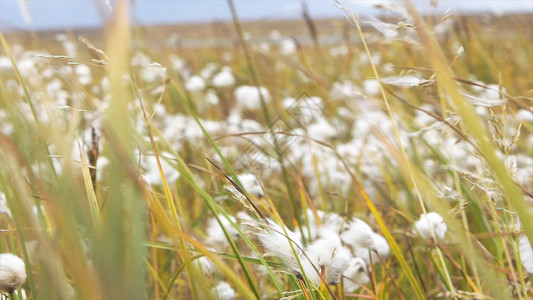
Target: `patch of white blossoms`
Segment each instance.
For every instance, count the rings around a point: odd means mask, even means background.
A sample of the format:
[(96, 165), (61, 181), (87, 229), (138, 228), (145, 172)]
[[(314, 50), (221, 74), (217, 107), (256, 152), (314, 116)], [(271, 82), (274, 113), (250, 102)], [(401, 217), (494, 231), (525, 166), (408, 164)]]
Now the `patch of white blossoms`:
[(268, 90), (264, 87), (260, 87), (250, 86), (245, 85), (238, 87), (235, 91), (235, 98), (239, 106), (251, 110), (259, 110), (261, 107), (261, 97), (265, 102), (269, 102), (271, 98)]
[[(308, 230), (303, 229), (304, 235), (300, 231), (294, 232), (268, 219), (265, 224), (251, 225), (253, 234), (257, 237), (264, 249), (265, 255), (278, 257), (289, 271), (297, 275), (305, 275), (309, 281), (318, 286), (325, 278), (327, 284), (337, 284), (344, 278), (344, 290), (350, 292), (356, 289), (361, 285), (368, 283), (369, 279), (367, 272), (367, 266), (371, 261), (375, 263), (387, 258), (390, 250), (386, 240), (380, 235), (376, 233), (363, 221), (355, 218), (347, 225), (347, 229), (340, 234), (343, 223), (343, 218), (336, 214), (307, 210), (307, 218), (309, 225)], [(309, 245), (305, 246), (302, 240), (304, 236)]]
[(422, 238), (427, 239), (431, 238), (433, 233), (437, 239), (443, 240), (445, 236), (447, 230), (447, 226), (442, 216), (435, 212), (431, 212), (426, 214), (421, 214), (420, 218), (415, 224), (415, 233), (418, 233)]

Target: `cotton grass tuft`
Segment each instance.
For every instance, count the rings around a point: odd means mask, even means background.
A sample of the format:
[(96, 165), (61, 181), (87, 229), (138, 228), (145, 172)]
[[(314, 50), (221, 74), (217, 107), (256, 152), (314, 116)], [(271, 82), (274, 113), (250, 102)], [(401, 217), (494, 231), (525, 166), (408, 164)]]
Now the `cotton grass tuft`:
[(0, 290), (4, 291), (8, 293), (12, 293), (22, 284), (26, 281), (26, 271), (24, 261), (17, 256), (9, 253), (0, 254)]

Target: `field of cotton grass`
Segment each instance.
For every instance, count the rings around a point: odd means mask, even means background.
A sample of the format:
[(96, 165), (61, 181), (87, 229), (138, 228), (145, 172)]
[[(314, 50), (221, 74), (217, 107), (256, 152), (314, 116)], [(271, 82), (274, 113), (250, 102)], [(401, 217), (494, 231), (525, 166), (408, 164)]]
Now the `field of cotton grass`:
[(266, 25), (262, 35), (249, 33), (232, 2), (231, 43), (186, 48), (175, 44), (175, 36), (157, 45), (143, 42), (143, 32), (129, 23), (127, 1), (117, 1), (104, 39), (93, 39), (72, 32), (56, 34), (52, 39), (22, 38), (13, 32), (1, 36), (0, 66), (0, 253), (0, 288), (5, 299), (528, 299), (533, 297), (532, 277), (533, 265), (531, 205), (533, 200), (532, 16), (420, 16), (412, 6), (383, 1), (379, 6), (385, 18), (358, 17), (346, 3), (338, 3), (345, 14), (345, 32), (327, 33), (335, 38), (324, 39), (317, 22), (307, 16), (298, 24), (305, 34), (291, 37)]

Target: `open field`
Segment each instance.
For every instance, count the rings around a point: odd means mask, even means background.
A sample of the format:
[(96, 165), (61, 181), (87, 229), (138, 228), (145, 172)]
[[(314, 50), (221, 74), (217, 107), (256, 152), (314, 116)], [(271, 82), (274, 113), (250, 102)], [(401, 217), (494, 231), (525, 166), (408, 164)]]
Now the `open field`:
[(533, 295), (532, 205), (533, 191), (533, 15), (419, 16), (413, 8), (397, 6), (383, 7), (388, 18), (356, 18), (347, 8), (345, 20), (264, 21), (223, 23), (134, 27), (127, 20), (127, 1), (118, 1), (107, 27), (100, 29), (45, 32), (8, 32), (1, 35), (0, 66), (0, 252), (16, 254), (25, 264), (17, 273), (6, 257), (0, 255), (0, 287), (7, 299), (532, 299)]

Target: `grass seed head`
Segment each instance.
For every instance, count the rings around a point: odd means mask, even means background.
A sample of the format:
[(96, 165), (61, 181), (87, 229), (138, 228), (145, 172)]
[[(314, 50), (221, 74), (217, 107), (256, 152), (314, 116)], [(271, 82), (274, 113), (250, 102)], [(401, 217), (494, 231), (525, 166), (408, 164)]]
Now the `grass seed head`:
[(9, 253), (0, 254), (0, 290), (10, 293), (17, 289), (20, 285), (24, 283), (26, 279), (26, 271), (24, 261), (17, 256)]

